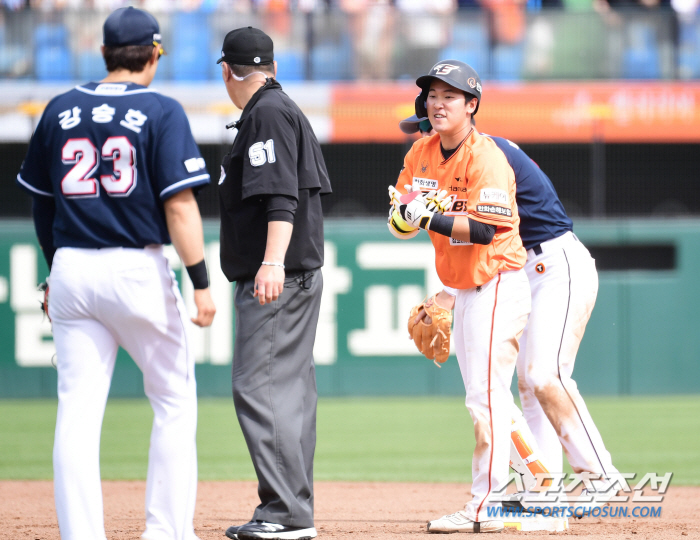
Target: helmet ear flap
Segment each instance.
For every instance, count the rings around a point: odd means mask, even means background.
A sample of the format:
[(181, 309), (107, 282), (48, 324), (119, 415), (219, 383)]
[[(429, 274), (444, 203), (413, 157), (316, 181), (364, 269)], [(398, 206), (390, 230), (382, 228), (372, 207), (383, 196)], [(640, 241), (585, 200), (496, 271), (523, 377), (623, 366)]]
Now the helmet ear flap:
[(428, 89), (423, 89), (421, 93), (416, 97), (415, 102), (415, 113), (418, 118), (424, 118), (428, 117), (427, 109), (427, 105)]

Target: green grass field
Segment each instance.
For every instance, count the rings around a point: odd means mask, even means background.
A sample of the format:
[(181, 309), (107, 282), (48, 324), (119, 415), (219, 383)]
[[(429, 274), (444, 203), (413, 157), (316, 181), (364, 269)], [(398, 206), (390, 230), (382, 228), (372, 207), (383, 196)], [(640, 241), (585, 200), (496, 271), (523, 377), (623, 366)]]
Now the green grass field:
[[(318, 440), (315, 467), (317, 480), (452, 482), (470, 481), (471, 455), (474, 445), (471, 420), (461, 398), (327, 398), (320, 400), (318, 412)], [(700, 485), (700, 462), (697, 458), (700, 445), (700, 396), (589, 398), (587, 403), (618, 469), (623, 472), (674, 472), (674, 485)], [(56, 409), (54, 400), (0, 400), (0, 479), (52, 479), (51, 458)], [(232, 402), (227, 399), (201, 399), (199, 409), (198, 451), (200, 480), (254, 479), (254, 474), (235, 415)], [(111, 400), (107, 406), (102, 437), (102, 474), (105, 479), (145, 479), (148, 444), (152, 412), (146, 400)]]

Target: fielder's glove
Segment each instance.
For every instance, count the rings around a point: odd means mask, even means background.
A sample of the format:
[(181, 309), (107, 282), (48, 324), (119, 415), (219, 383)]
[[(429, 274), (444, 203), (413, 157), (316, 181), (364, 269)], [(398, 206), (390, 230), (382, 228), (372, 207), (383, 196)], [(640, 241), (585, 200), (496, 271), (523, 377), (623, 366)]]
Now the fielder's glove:
[[(438, 363), (444, 363), (449, 356), (452, 319), (452, 311), (438, 305), (436, 301), (436, 294), (426, 301), (419, 305), (412, 308), (408, 322), (409, 335), (414, 341), (419, 351), (429, 359), (433, 361), (440, 367)], [(414, 321), (423, 308), (427, 315), (417, 323)]]
[(49, 278), (46, 278), (46, 281), (39, 284), (38, 289), (44, 293), (44, 297), (40, 307), (42, 311), (48, 318), (51, 323), (51, 319), (49, 313)]

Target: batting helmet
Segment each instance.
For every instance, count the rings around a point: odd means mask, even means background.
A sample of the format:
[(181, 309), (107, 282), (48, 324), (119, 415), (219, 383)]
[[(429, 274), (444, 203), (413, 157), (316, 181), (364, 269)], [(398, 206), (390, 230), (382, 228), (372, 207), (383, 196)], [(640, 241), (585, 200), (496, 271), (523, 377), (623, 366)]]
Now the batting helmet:
[(454, 87), (467, 93), (477, 98), (477, 105), (473, 115), (478, 111), (482, 93), (482, 86), (480, 78), (476, 71), (472, 67), (465, 63), (457, 60), (448, 59), (439, 62), (432, 67), (429, 74), (420, 77), (416, 80), (416, 84), (423, 90), (416, 100), (416, 115), (419, 117), (427, 116), (427, 111), (425, 105), (430, 85), (431, 79), (439, 79)]

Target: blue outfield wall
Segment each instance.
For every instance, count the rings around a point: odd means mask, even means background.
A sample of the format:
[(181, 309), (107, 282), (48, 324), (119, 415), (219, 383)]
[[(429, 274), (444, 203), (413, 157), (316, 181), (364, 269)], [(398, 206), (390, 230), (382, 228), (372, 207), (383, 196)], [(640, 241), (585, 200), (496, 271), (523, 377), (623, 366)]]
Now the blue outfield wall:
[[(419, 355), (406, 335), (407, 309), (440, 287), (434, 271), (432, 248), (424, 232), (411, 241), (394, 240), (383, 221), (335, 220), (326, 222), (326, 248), (325, 285), (315, 351), (319, 394), (327, 396), (371, 395), (460, 395), (465, 392), (454, 356), (440, 370)], [(584, 395), (697, 393), (700, 389), (700, 289), (697, 271), (700, 266), (700, 220), (577, 220), (575, 233), (586, 245), (621, 249), (625, 246), (666, 245), (675, 248), (675, 262), (666, 270), (599, 271), (599, 296), (580, 349), (574, 375)], [(0, 398), (56, 396), (55, 358), (50, 325), (39, 309), (40, 294), (35, 286), (48, 272), (36, 243), (32, 223), (24, 221), (0, 221), (0, 368)], [(214, 326), (205, 330), (192, 328), (199, 393), (203, 396), (230, 396), (230, 365), (233, 347), (233, 288), (221, 274), (218, 264), (218, 223), (205, 223), (206, 252), (212, 279), (212, 290), (218, 310)], [(118, 357), (111, 392), (112, 396), (131, 397), (144, 395), (140, 372), (122, 350)], [(193, 305), (189, 279), (180, 280), (186, 303)], [(168, 249), (174, 271), (181, 277), (181, 267), (172, 247)]]

